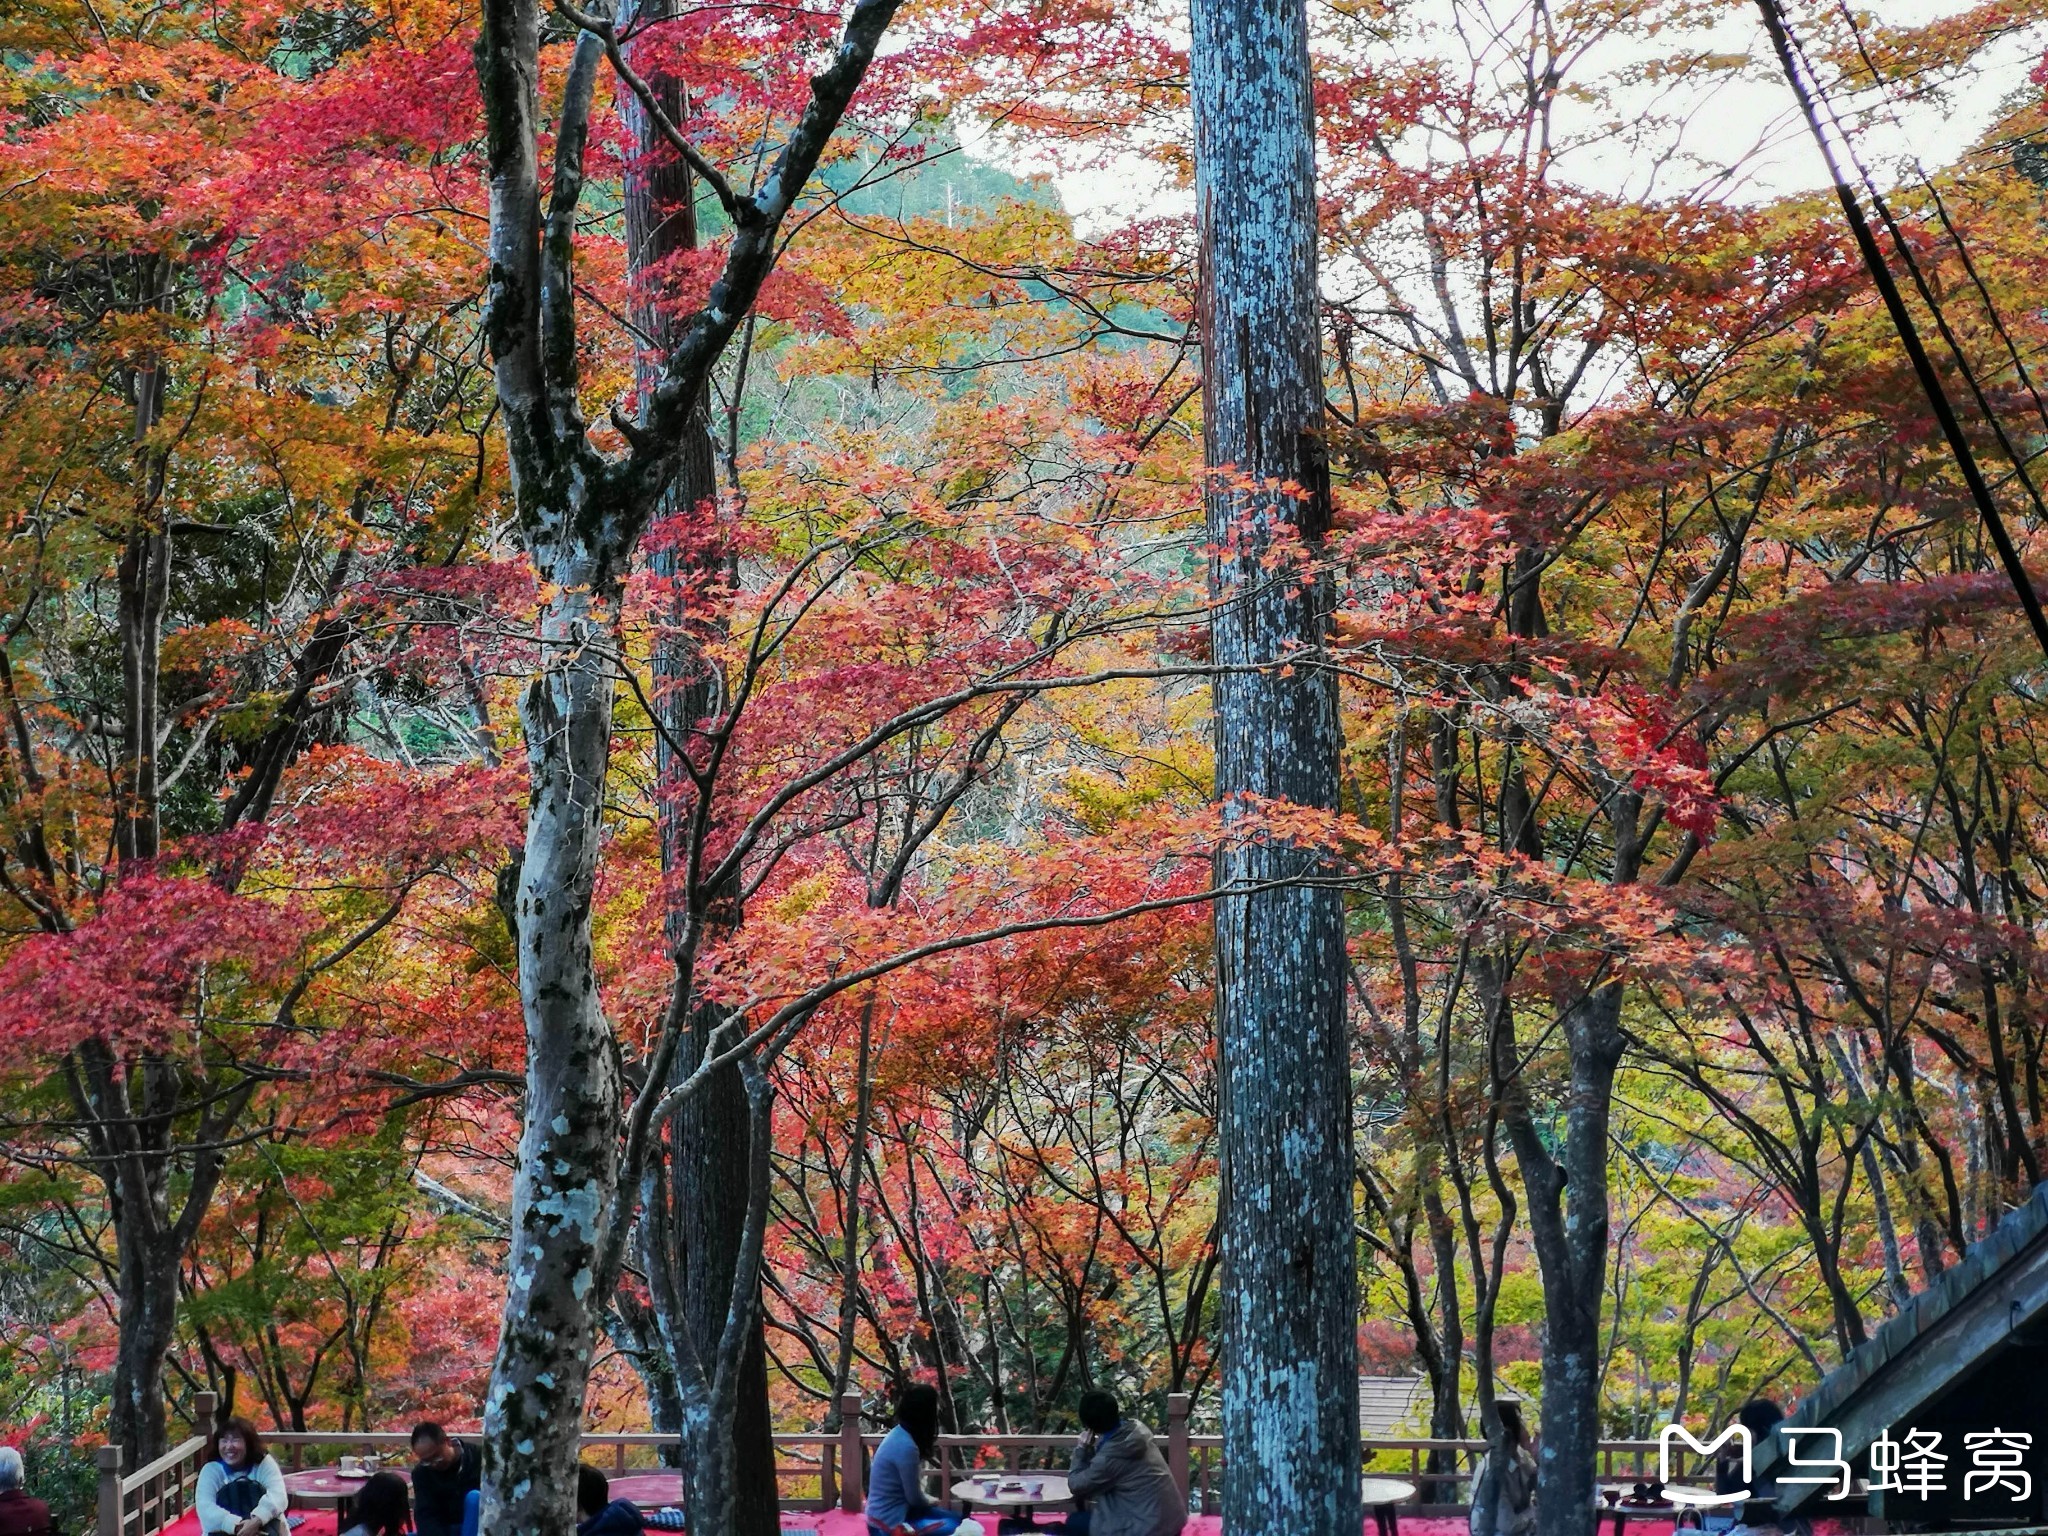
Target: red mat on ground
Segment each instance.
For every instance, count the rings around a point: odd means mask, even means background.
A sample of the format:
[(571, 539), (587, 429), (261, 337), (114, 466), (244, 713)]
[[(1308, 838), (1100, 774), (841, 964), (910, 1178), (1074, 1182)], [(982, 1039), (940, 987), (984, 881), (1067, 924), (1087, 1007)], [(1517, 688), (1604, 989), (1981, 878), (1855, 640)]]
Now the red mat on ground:
[[(821, 1536), (866, 1536), (865, 1516), (838, 1510), (819, 1512), (783, 1512), (780, 1522), (784, 1530), (814, 1530)], [(1427, 1518), (1404, 1516), (1399, 1519), (1400, 1536), (1467, 1536), (1468, 1524), (1462, 1517)], [(1182, 1536), (1222, 1536), (1221, 1516), (1204, 1516), (1191, 1519)], [(1646, 1522), (1630, 1522), (1630, 1536), (1665, 1536), (1670, 1527)], [(1363, 1523), (1362, 1536), (1371, 1536), (1373, 1525), (1369, 1518)], [(1057, 1516), (1040, 1521), (1040, 1529), (1049, 1531)], [(992, 1522), (984, 1522), (990, 1536), (997, 1536)]]
[[(815, 1530), (819, 1536), (866, 1536), (866, 1523), (863, 1514), (836, 1510), (824, 1511), (785, 1511), (779, 1519), (783, 1530)], [(1398, 1521), (1402, 1536), (1466, 1536), (1467, 1522), (1461, 1518), (1425, 1518), (1409, 1516)], [(336, 1518), (332, 1510), (303, 1511), (306, 1522), (294, 1528), (293, 1536), (337, 1536)], [(1222, 1536), (1221, 1516), (1204, 1516), (1191, 1519), (1183, 1536)], [(200, 1536), (197, 1513), (189, 1512), (162, 1530), (159, 1536)], [(1630, 1521), (1629, 1536), (1671, 1536), (1669, 1524)], [(1816, 1522), (1816, 1536), (1834, 1536), (1835, 1522)], [(1369, 1536), (1371, 1526), (1368, 1520), (1361, 1536)]]
[[(305, 1515), (305, 1522), (293, 1528), (292, 1536), (337, 1536), (336, 1514), (333, 1510), (294, 1511)], [(158, 1536), (201, 1536), (197, 1512), (188, 1510), (182, 1517), (162, 1529)]]

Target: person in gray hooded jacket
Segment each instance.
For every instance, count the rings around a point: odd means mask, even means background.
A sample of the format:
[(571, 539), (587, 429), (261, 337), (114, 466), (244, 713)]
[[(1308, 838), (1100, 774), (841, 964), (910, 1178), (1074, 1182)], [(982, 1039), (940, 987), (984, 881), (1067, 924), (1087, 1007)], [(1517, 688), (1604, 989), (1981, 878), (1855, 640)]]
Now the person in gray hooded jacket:
[(1115, 1398), (1104, 1391), (1090, 1391), (1082, 1396), (1078, 1412), (1085, 1432), (1073, 1455), (1068, 1480), (1078, 1511), (1064, 1523), (1071, 1536), (1178, 1536), (1187, 1520), (1186, 1504), (1148, 1427), (1136, 1420), (1123, 1417)]

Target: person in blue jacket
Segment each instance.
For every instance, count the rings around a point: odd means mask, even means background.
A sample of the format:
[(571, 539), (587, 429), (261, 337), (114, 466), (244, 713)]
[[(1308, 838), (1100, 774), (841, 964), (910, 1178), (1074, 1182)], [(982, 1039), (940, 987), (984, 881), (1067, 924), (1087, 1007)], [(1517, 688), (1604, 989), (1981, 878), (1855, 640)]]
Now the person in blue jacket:
[(939, 1400), (936, 1388), (927, 1384), (914, 1384), (904, 1389), (898, 1400), (894, 1425), (873, 1456), (868, 1478), (866, 1508), (869, 1536), (889, 1536), (903, 1528), (919, 1536), (985, 1536), (981, 1523), (935, 1505), (923, 1488), (922, 1462), (937, 1449)]
[(609, 1490), (609, 1481), (603, 1471), (584, 1462), (578, 1466), (577, 1495), (579, 1522), (577, 1529), (578, 1536), (636, 1536), (645, 1529), (646, 1523), (637, 1505), (626, 1499), (611, 1500)]

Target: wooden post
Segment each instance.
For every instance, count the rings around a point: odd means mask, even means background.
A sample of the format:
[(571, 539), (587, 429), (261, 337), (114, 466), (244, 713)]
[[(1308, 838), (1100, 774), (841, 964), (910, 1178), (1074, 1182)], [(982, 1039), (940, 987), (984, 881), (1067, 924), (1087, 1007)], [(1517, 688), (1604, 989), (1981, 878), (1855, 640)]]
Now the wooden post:
[(122, 1488), (123, 1447), (109, 1444), (98, 1449), (96, 1459), (98, 1474), (98, 1536), (125, 1536)]
[(1174, 1481), (1179, 1490), (1182, 1507), (1188, 1507), (1191, 1489), (1189, 1459), (1189, 1423), (1191, 1400), (1187, 1393), (1169, 1393), (1166, 1403), (1167, 1460)]
[(193, 1397), (193, 1433), (197, 1436), (210, 1440), (215, 1431), (218, 1408), (218, 1396), (211, 1392), (198, 1392)]
[(839, 1507), (846, 1512), (858, 1512), (864, 1508), (864, 1447), (862, 1437), (862, 1401), (859, 1393), (849, 1392), (840, 1397), (839, 1484), (840, 1490)]

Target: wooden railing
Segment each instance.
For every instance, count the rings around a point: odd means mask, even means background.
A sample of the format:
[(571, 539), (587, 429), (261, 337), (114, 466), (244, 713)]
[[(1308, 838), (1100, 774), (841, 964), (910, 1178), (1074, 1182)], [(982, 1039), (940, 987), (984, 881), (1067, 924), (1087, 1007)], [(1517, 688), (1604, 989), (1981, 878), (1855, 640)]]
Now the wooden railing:
[[(838, 1437), (780, 1432), (772, 1437), (776, 1446), (779, 1495), (785, 1509), (824, 1509), (838, 1506), (837, 1470)], [(373, 1453), (402, 1458), (410, 1456), (409, 1436), (403, 1432), (361, 1431), (264, 1432), (264, 1442), (286, 1472), (331, 1464), (343, 1454)], [(587, 1431), (580, 1438), (581, 1459), (615, 1474), (676, 1466), (680, 1460), (679, 1436), (643, 1432)]]
[(123, 1472), (123, 1447), (112, 1445), (100, 1448), (95, 1455), (98, 1474), (97, 1529), (99, 1536), (151, 1536), (183, 1514), (190, 1505), (208, 1443), (207, 1432), (216, 1409), (213, 1393), (196, 1395), (194, 1434), (146, 1466)]
[[(1469, 1510), (1469, 1484), (1488, 1445), (1484, 1438), (1444, 1439), (1403, 1437), (1366, 1437), (1361, 1441), (1364, 1473), (1413, 1483), (1418, 1491), (1412, 1505), (1416, 1513), (1461, 1514)], [(1189, 1436), (1186, 1471), (1176, 1470), (1176, 1478), (1189, 1493), (1191, 1511), (1206, 1514), (1219, 1513), (1222, 1439), (1218, 1436)], [(1603, 1484), (1630, 1484), (1655, 1478), (1658, 1463), (1658, 1441), (1599, 1441), (1596, 1454), (1596, 1478)], [(1712, 1475), (1705, 1468), (1688, 1462), (1687, 1476)]]
[[(99, 1536), (152, 1536), (188, 1510), (217, 1403), (211, 1394), (197, 1395), (193, 1436), (147, 1466), (124, 1474), (119, 1446), (100, 1450)], [(858, 1512), (864, 1507), (866, 1462), (882, 1436), (862, 1430), (862, 1400), (853, 1393), (841, 1399), (838, 1433), (776, 1433), (778, 1490), (785, 1510)], [(1460, 1513), (1476, 1463), (1485, 1450), (1484, 1440), (1370, 1437), (1362, 1442), (1365, 1472), (1412, 1482), (1418, 1491), (1408, 1507), (1415, 1513)], [(1063, 1470), (1075, 1443), (1070, 1435), (942, 1435), (937, 1446), (939, 1497), (949, 1503), (952, 1484), (980, 1468)], [(1223, 1438), (1190, 1433), (1190, 1399), (1170, 1395), (1162, 1448), (1191, 1513), (1216, 1514), (1220, 1507)], [(287, 1471), (329, 1464), (344, 1454), (410, 1455), (408, 1434), (388, 1431), (266, 1432), (265, 1441)], [(618, 1473), (678, 1464), (682, 1446), (675, 1435), (596, 1431), (581, 1436), (583, 1458)], [(1602, 1482), (1644, 1482), (1658, 1467), (1658, 1441), (1601, 1441), (1597, 1471)]]

